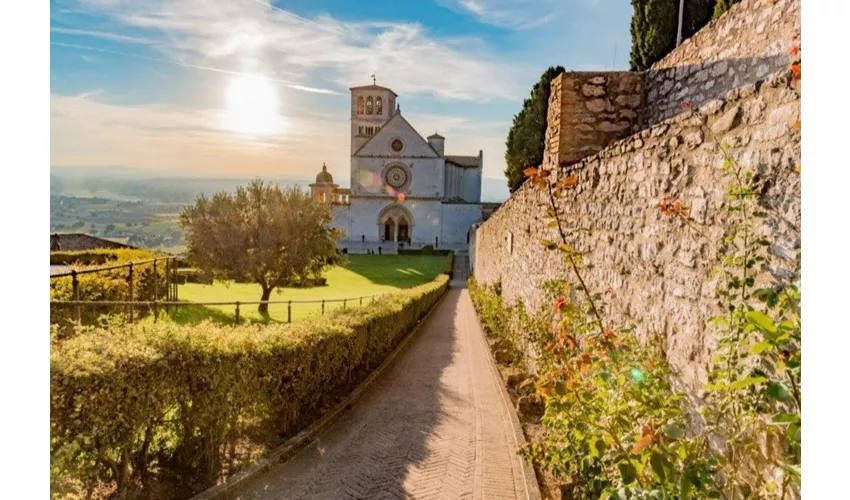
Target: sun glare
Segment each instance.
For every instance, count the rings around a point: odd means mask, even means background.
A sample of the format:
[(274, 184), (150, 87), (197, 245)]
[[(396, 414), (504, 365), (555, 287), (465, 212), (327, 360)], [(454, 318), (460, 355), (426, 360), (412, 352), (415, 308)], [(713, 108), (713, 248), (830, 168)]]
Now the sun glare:
[(227, 108), (223, 114), (223, 123), (226, 128), (235, 132), (250, 135), (266, 135), (279, 131), (282, 121), (278, 114), (278, 102), (275, 88), (273, 84), (260, 76), (252, 75), (243, 75), (231, 81), (226, 93)]

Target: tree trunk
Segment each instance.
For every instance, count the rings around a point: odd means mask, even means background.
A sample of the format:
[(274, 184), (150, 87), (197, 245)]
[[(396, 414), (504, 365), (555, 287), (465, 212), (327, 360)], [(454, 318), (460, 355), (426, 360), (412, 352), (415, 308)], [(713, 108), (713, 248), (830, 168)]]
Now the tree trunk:
[[(268, 309), (268, 303), (261, 303), (258, 307), (258, 312), (265, 318), (269, 318)], [(261, 301), (268, 301), (272, 290), (272, 288), (263, 287)]]

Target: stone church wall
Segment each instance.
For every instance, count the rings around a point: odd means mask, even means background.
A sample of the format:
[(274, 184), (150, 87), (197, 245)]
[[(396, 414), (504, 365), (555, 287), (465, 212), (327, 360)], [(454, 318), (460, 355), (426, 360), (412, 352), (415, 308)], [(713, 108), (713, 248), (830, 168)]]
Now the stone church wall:
[[(709, 273), (718, 262), (718, 243), (729, 227), (724, 207), (727, 179), (722, 176), (723, 153), (712, 137), (729, 146), (729, 152), (743, 167), (754, 168), (770, 182), (764, 196), (776, 209), (761, 228), (773, 242), (775, 268), (766, 270), (760, 280), (789, 271), (800, 245), (800, 176), (796, 169), (800, 162), (800, 81), (794, 81), (787, 63), (761, 79), (735, 87), (735, 78), (717, 81), (712, 91), (716, 99), (704, 101), (699, 111), (706, 116), (704, 125), (679, 109), (678, 115), (662, 120), (662, 108), (654, 125), (570, 166), (559, 166), (552, 160), (562, 157), (559, 127), (548, 126), (544, 168), (557, 170), (560, 176), (576, 174), (578, 187), (558, 204), (566, 227), (588, 229), (574, 233), (570, 240), (591, 267), (584, 274), (592, 291), (606, 294), (613, 320), (633, 324), (639, 336), (659, 338), (684, 387), (696, 388), (704, 381), (715, 341), (708, 319), (720, 312), (714, 293), (718, 280)], [(526, 184), (477, 229), (472, 250), (474, 274), (481, 283), (500, 283), (507, 302), (520, 300), (535, 310), (542, 305), (541, 282), (570, 276), (559, 252), (546, 251), (539, 241), (556, 238), (555, 229), (547, 228), (545, 193)], [(769, 57), (781, 51), (772, 44), (758, 44), (769, 25), (793, 25), (799, 17), (799, 1), (780, 0), (773, 5), (745, 1), (694, 37), (701, 44), (717, 39), (717, 45), (703, 56), (719, 64), (719, 54), (731, 55), (727, 47), (760, 47)], [(656, 207), (665, 196), (679, 198), (689, 207), (702, 236), (676, 218), (663, 215)], [(665, 59), (675, 75), (677, 60), (688, 66), (700, 57), (684, 44)], [(688, 92), (676, 94), (676, 100), (702, 99), (706, 96), (688, 84)], [(658, 103), (658, 95), (647, 101), (645, 110)], [(742, 20), (756, 21), (745, 28)], [(726, 31), (739, 26), (736, 34)]]
[(482, 208), (480, 204), (461, 203), (457, 204), (451, 203), (444, 203), (441, 205), (442, 211), (442, 220), (441, 235), (439, 243), (439, 248), (447, 248), (461, 250), (467, 248), (467, 239), (472, 225), (482, 220)]
[(350, 205), (332, 205), (332, 226), (344, 230), (345, 234), (342, 239), (347, 241), (351, 236), (352, 222), (351, 209)]
[(357, 194), (369, 195), (385, 195), (386, 193), (382, 176), (385, 167), (391, 164), (400, 163), (408, 167), (411, 177), (410, 183), (405, 192), (408, 196), (431, 197), (441, 197), (444, 189), (444, 161), (438, 158), (368, 157), (364, 158), (357, 158), (357, 179), (358, 187)]

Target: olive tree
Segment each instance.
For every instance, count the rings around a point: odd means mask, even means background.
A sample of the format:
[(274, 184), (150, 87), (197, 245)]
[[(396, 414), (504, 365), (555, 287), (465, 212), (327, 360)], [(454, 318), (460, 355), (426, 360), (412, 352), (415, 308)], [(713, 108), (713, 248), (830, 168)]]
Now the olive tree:
[[(267, 301), (276, 287), (319, 277), (323, 270), (337, 262), (336, 241), (341, 234), (330, 225), (332, 219), (329, 207), (314, 200), (309, 194), (296, 187), (281, 187), (256, 179), (246, 186), (239, 186), (234, 193), (220, 192), (209, 198), (204, 195), (199, 196), (193, 205), (186, 206), (180, 216), (180, 224), (185, 234), (189, 260), (201, 269), (219, 278), (257, 282), (262, 290), (261, 301)], [(268, 303), (262, 303), (257, 310), (265, 317), (268, 313)]]

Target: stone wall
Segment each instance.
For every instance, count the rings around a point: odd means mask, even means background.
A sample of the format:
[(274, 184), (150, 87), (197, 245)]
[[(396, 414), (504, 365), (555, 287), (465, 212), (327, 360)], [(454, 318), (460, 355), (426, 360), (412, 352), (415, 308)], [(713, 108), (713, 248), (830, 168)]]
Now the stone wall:
[(800, 33), (800, 0), (743, 0), (731, 8), (725, 15), (706, 26), (646, 72), (646, 105), (643, 120), (648, 126), (683, 112), (679, 104), (686, 99), (698, 106), (724, 95), (728, 91), (763, 80), (767, 75), (786, 68), (791, 61), (790, 50), (800, 43), (793, 38)]
[(551, 91), (547, 122), (547, 153), (558, 153), (545, 161), (554, 165), (566, 165), (598, 152), (611, 143), (627, 136), (639, 129), (639, 113), (643, 103), (644, 76), (640, 73), (620, 72), (565, 72), (551, 81)]
[[(705, 123), (696, 116), (679, 115), (656, 124), (570, 166), (551, 166), (561, 176), (576, 174), (579, 185), (559, 205), (566, 227), (586, 229), (572, 234), (572, 243), (592, 267), (584, 273), (592, 292), (605, 293), (613, 320), (634, 324), (638, 335), (661, 339), (669, 360), (686, 387), (695, 388), (704, 381), (714, 342), (708, 319), (720, 312), (714, 293), (717, 282), (708, 272), (718, 263), (719, 245), (728, 225), (724, 204), (727, 181), (722, 175), (723, 153), (718, 142), (729, 145), (728, 152), (744, 167), (753, 168), (770, 181), (765, 195), (779, 215), (770, 215), (762, 229), (770, 234), (778, 268), (766, 270), (763, 279), (792, 267), (800, 239), (800, 177), (796, 170), (800, 160), (800, 130), (795, 126), (800, 116), (799, 84), (787, 68), (760, 81), (729, 91), (724, 97), (705, 103), (701, 108)], [(526, 184), (476, 230), (473, 267), (476, 278), (483, 283), (500, 283), (507, 302), (521, 300), (534, 309), (542, 303), (541, 281), (570, 277), (560, 252), (546, 251), (539, 241), (557, 239), (555, 229), (547, 227), (545, 193)], [(656, 207), (664, 197), (677, 197), (690, 206), (701, 235), (678, 219), (663, 215)]]

